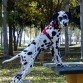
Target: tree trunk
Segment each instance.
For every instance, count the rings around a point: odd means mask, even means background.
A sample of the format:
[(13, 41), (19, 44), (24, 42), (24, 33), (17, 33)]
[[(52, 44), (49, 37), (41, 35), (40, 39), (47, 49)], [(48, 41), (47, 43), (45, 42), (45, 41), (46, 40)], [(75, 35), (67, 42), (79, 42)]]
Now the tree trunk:
[(17, 48), (19, 46), (20, 38), (22, 29), (20, 29), (22, 28), (18, 29), (17, 34), (17, 39), (16, 44), (17, 42)]
[(50, 6), (50, 16), (49, 21), (50, 21), (53, 15), (53, 0), (49, 0)]
[(12, 23), (9, 17), (9, 55), (13, 55), (13, 48), (12, 45), (13, 47), (12, 42)]
[(41, 33), (43, 31), (44, 27), (42, 20), (40, 25), (41, 29)]
[(30, 28), (30, 43), (31, 41), (31, 26)]
[(6, 19), (7, 9), (6, 11), (7, 5), (7, 0), (2, 0), (2, 20), (3, 32), (3, 38), (4, 42), (3, 40), (4, 44), (4, 56), (7, 56), (8, 54), (8, 44), (7, 31), (7, 24)]
[(19, 46), (21, 46), (22, 37), (23, 29), (21, 29), (19, 36)]
[(1, 29), (1, 48), (3, 45), (3, 33)]
[[(68, 31), (68, 27), (65, 27), (65, 56), (69, 51), (69, 42)], [(69, 0), (64, 0), (64, 10), (67, 12), (69, 12)]]
[(83, 59), (83, 0), (79, 0), (80, 6), (80, 21), (81, 33), (81, 59)]
[(13, 23), (13, 32), (14, 44), (14, 51), (17, 51), (17, 46), (15, 33), (15, 25)]

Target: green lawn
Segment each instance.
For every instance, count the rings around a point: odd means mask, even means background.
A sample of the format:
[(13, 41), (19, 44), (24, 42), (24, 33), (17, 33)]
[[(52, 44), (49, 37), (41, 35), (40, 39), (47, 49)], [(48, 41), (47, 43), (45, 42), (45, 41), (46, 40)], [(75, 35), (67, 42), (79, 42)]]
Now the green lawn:
[[(38, 62), (36, 62), (33, 68), (33, 70), (30, 74), (26, 76), (25, 80), (29, 80), (33, 82), (31, 83), (67, 83), (65, 81), (65, 77), (62, 75), (58, 75), (51, 70), (47, 68), (42, 66), (43, 65)], [(10, 83), (10, 82), (12, 78), (20, 69), (20, 63), (19, 65), (18, 61), (16, 61), (9, 63), (3, 65), (1, 63), (0, 66), (1, 64), (0, 69), (0, 83)]]
[[(42, 66), (44, 64), (40, 64), (39, 62), (36, 62), (33, 68), (33, 70), (30, 74), (26, 76), (25, 80), (29, 80), (33, 82), (31, 83), (66, 83), (65, 80), (65, 76), (61, 75), (59, 75), (55, 73), (51, 70), (47, 68)], [(16, 75), (17, 72), (19, 72), (20, 68), (19, 60), (16, 60), (10, 63), (7, 63), (3, 65), (1, 64), (2, 60), (0, 57), (0, 83), (10, 83), (11, 80), (14, 75)], [(72, 47), (70, 48), (70, 52), (65, 56), (64, 48), (62, 46), (61, 51), (61, 55), (63, 56), (63, 60), (68, 61), (83, 61), (83, 60), (80, 60), (80, 54), (81, 56), (80, 51), (80, 47)], [(1, 48), (0, 55), (3, 56), (2, 51), (2, 50)], [(19, 51), (23, 49), (24, 48), (20, 48), (20, 50)], [(48, 54), (47, 55), (48, 57)]]

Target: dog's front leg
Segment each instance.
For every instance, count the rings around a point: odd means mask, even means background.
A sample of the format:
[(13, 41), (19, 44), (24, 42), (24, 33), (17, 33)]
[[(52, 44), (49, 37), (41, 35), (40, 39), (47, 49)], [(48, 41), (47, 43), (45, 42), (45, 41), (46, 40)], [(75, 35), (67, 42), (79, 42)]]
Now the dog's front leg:
[(60, 56), (59, 46), (58, 43), (59, 45), (58, 41), (56, 44), (56, 41), (53, 45), (54, 55), (53, 61), (58, 65), (56, 66), (63, 66), (64, 65)]
[(56, 66), (63, 65), (62, 59), (61, 59), (59, 50), (55, 47), (54, 50), (54, 60), (53, 58), (54, 62), (58, 65)]

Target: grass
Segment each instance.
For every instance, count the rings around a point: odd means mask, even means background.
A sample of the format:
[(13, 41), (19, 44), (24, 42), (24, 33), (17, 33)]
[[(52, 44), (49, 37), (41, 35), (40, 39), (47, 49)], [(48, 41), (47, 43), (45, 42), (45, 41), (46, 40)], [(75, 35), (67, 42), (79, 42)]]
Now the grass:
[[(33, 83), (66, 83), (65, 80), (65, 76), (61, 75), (59, 75), (53, 72), (52, 70), (42, 66), (43, 65), (38, 62), (36, 62), (33, 68), (33, 70), (30, 74), (26, 76), (24, 80), (29, 80)], [(19, 65), (18, 61), (16, 61), (2, 65), (0, 63), (0, 83), (10, 83), (10, 81), (11, 81), (13, 76), (16, 75), (17, 71), (18, 73), (20, 69), (20, 63)]]
[[(33, 70), (30, 74), (26, 76), (24, 80), (29, 80), (33, 82), (31, 83), (66, 83), (65, 78), (65, 76), (56, 74), (56, 73), (52, 71), (52, 70), (42, 66), (44, 64), (39, 64), (41, 63), (37, 61), (36, 63), (35, 61), (35, 64), (33, 68)], [(0, 83), (10, 83), (10, 81), (11, 81), (13, 76), (17, 74), (17, 71), (18, 73), (20, 69), (20, 65), (19, 60), (16, 60), (12, 62), (2, 65), (1, 63), (3, 59), (0, 59)], [(65, 54), (63, 46), (61, 49), (61, 55), (66, 58), (64, 59), (67, 61), (79, 61), (80, 59), (80, 47), (76, 46), (78, 47), (70, 47), (70, 51), (67, 55), (66, 57)], [(0, 52), (1, 57), (2, 55), (2, 49), (0, 49), (1, 51)], [(24, 48), (19, 48), (19, 51), (23, 49)], [(48, 55), (47, 53), (47, 55), (46, 58)]]

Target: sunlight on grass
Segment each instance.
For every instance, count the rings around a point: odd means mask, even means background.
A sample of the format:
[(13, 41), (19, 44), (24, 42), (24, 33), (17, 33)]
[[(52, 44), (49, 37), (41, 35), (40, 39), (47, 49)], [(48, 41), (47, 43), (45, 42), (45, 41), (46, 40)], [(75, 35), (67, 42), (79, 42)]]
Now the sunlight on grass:
[[(31, 83), (67, 83), (65, 81), (65, 77), (62, 75), (58, 75), (51, 70), (45, 67), (44, 67), (38, 63), (34, 65), (36, 66), (33, 67), (33, 71), (28, 75), (26, 76), (24, 80), (29, 80), (33, 82)], [(10, 83), (11, 80), (14, 75), (20, 70), (20, 66), (16, 65), (12, 63), (8, 64), (7, 64), (3, 66), (2, 64), (2, 67), (0, 69), (0, 83)]]

